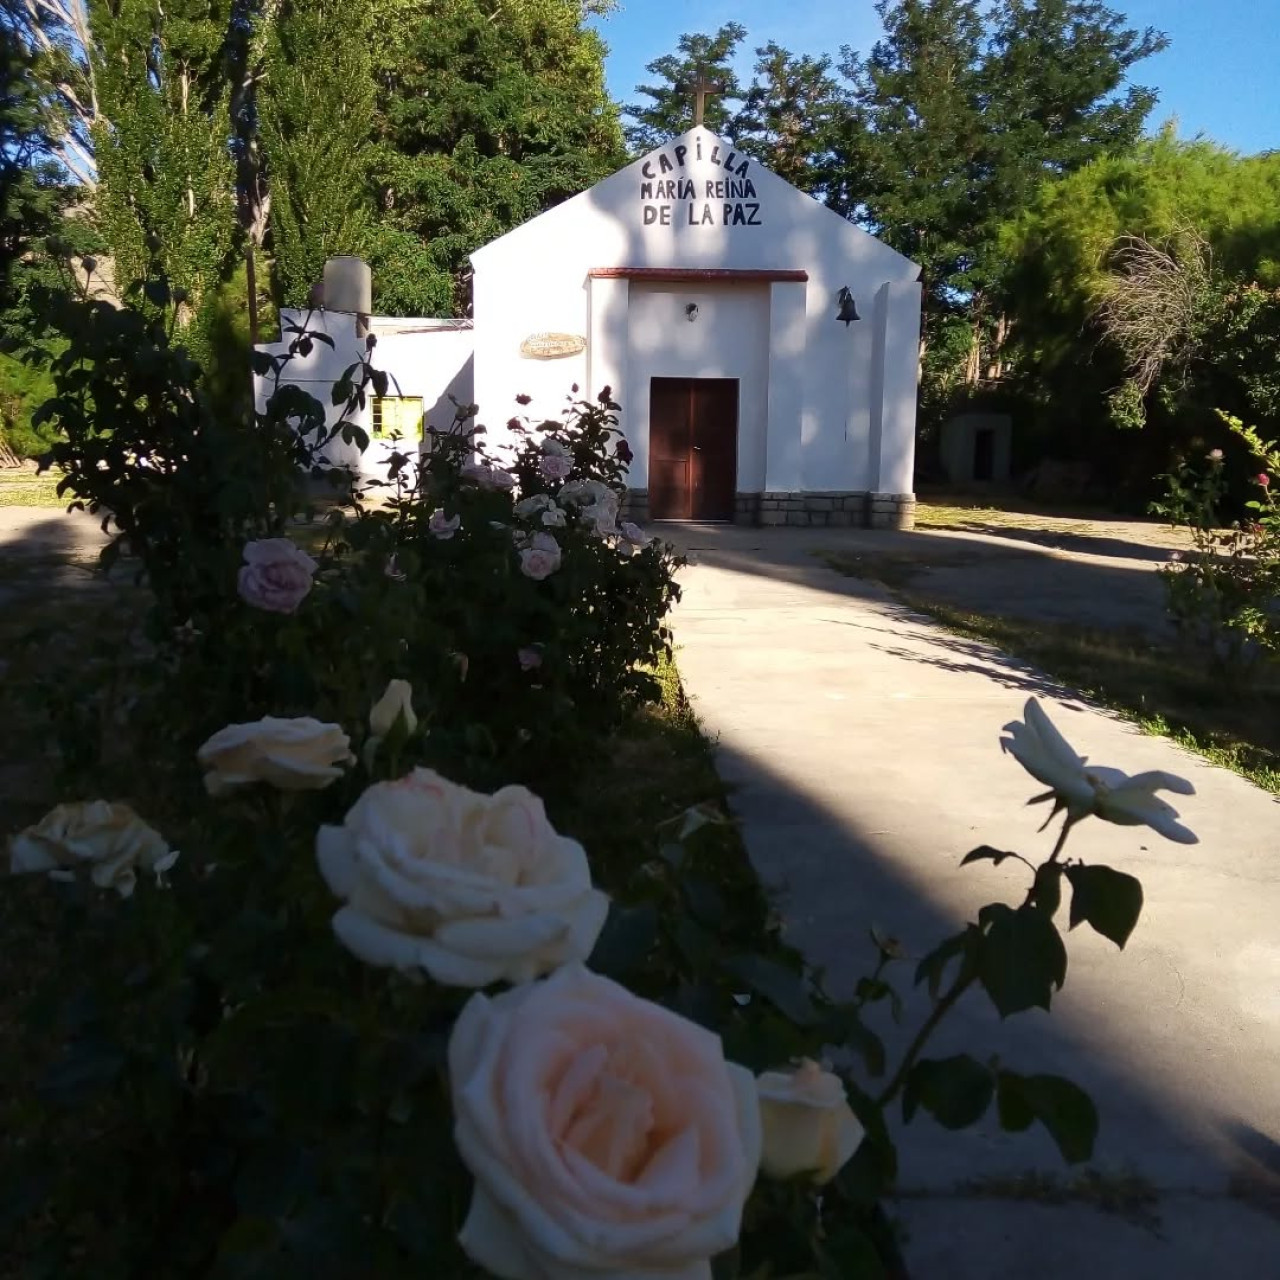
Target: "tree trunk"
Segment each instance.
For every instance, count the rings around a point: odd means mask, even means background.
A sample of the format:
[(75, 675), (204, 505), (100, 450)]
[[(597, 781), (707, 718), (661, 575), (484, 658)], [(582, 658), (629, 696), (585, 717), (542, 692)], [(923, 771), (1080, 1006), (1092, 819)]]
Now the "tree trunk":
[(259, 341), (258, 302), (257, 291), (255, 247), (252, 237), (246, 245), (246, 277), (247, 281), (249, 333), (251, 346), (256, 347)]

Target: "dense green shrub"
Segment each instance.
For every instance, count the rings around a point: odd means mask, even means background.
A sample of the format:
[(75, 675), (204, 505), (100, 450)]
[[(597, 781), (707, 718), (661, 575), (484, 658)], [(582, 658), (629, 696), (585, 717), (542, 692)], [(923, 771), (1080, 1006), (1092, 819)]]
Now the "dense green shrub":
[(1231, 680), (1243, 679), (1263, 656), (1280, 651), (1280, 515), (1273, 488), (1280, 479), (1280, 453), (1237, 419), (1221, 415), (1237, 437), (1248, 445), (1254, 464), (1264, 467), (1251, 475), (1252, 498), (1245, 503), (1246, 516), (1228, 520), (1228, 479), (1223, 449), (1212, 450), (1201, 463), (1183, 462), (1164, 478), (1167, 495), (1151, 509), (1191, 535), (1193, 549), (1162, 569), (1169, 615), (1184, 641), (1198, 648)]

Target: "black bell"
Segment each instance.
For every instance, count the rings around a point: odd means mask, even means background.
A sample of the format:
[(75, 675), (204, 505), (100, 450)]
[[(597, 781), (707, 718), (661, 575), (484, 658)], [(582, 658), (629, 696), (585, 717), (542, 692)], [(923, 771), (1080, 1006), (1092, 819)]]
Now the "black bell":
[(847, 326), (851, 323), (860, 319), (853, 297), (848, 287), (841, 287), (838, 296), (839, 309), (837, 319)]

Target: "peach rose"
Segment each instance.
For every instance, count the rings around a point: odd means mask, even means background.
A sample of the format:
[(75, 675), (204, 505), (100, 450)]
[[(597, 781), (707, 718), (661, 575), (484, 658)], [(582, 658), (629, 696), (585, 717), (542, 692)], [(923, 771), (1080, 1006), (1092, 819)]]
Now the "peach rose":
[(398, 781), (378, 783), (368, 788), (348, 813), (342, 827), (322, 826), (317, 837), (317, 862), (328, 885), (345, 903), (332, 920), (339, 941), (365, 963), (429, 975), (442, 984), (477, 988), (502, 980), (520, 983), (591, 954), (608, 912), (607, 897), (592, 886), (586, 854), (579, 844), (558, 834), (547, 820), (541, 801), (523, 787), (507, 786), (489, 797), (450, 782), (431, 770), (419, 768)]
[(241, 597), (252, 606), (270, 611), (286, 613), (293, 612), (309, 592), (317, 565), (315, 561), (287, 538), (273, 538), (248, 542), (243, 549), (244, 566), (239, 571), (238, 590)]
[(45, 873), (56, 879), (72, 879), (76, 870), (86, 867), (94, 884), (101, 888), (114, 888), (123, 898), (131, 895), (135, 888), (137, 867), (158, 875), (173, 866), (179, 854), (169, 849), (163, 837), (146, 823), (128, 806), (100, 801), (58, 805), (35, 824), (11, 838), (9, 849), (11, 874)]
[(206, 772), (205, 783), (210, 795), (218, 796), (236, 787), (262, 781), (284, 790), (323, 789), (342, 775), (342, 766), (353, 761), (348, 737), (338, 725), (322, 723), (310, 717), (290, 719), (266, 717), (256, 722), (230, 725), (214, 734), (201, 747), (196, 756)]
[(585, 1280), (612, 1275), (629, 1280), (710, 1280), (710, 1257), (735, 1245), (746, 1200), (756, 1179), (761, 1140), (758, 1103), (751, 1073), (725, 1061), (719, 1037), (579, 965), (570, 965), (543, 982), (520, 987), (490, 999), (478, 994), (463, 1008), (449, 1044), (456, 1145), (476, 1180), (470, 1210), (459, 1239), (472, 1260), (503, 1280)]
[(756, 1079), (763, 1129), (762, 1170), (776, 1179), (807, 1173), (819, 1184), (830, 1181), (853, 1155), (865, 1134), (848, 1103), (843, 1084), (837, 1076), (820, 1068), (817, 1063), (805, 1059), (794, 1072), (766, 1071)]

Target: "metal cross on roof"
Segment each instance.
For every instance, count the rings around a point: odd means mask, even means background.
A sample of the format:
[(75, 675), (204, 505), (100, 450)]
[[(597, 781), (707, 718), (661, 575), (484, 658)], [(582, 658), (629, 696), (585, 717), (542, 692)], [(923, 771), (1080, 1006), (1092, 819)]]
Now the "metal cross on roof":
[(710, 78), (704, 70), (699, 70), (693, 80), (682, 83), (679, 87), (682, 91), (694, 94), (695, 103), (694, 126), (701, 126), (704, 122), (706, 100), (708, 96), (724, 94), (725, 90), (723, 81)]

